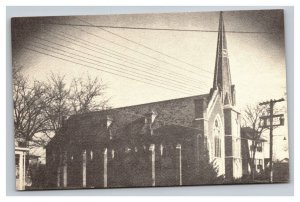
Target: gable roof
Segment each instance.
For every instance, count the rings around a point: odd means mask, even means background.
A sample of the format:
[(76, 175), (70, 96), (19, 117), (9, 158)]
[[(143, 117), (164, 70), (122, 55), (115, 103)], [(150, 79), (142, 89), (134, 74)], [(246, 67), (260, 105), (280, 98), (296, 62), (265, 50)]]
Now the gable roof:
[(242, 127), (241, 130), (241, 137), (245, 139), (258, 141), (261, 142), (267, 142), (267, 140), (261, 137), (258, 139), (256, 139), (253, 137), (254, 131), (252, 128), (248, 127)]
[[(131, 132), (137, 133), (141, 131), (145, 124), (145, 118), (147, 113), (154, 111), (158, 114), (155, 119), (154, 127), (157, 128), (167, 125), (176, 125), (184, 127), (193, 127), (193, 122), (195, 118), (195, 100), (202, 99), (209, 99), (209, 94), (200, 95), (187, 97), (143, 104), (98, 111), (75, 115), (70, 116), (65, 122), (63, 127), (58, 134), (68, 134), (72, 136), (89, 136), (97, 134), (98, 137), (107, 135), (107, 130), (103, 130), (107, 122), (107, 117), (109, 117), (113, 120), (111, 126), (113, 136), (124, 134), (124, 130), (132, 130)], [(60, 135), (56, 135), (56, 139), (61, 139)]]
[(194, 101), (198, 99), (209, 98), (209, 94), (200, 95), (174, 99), (161, 101), (130, 106), (110, 109), (106, 110), (98, 111), (75, 115), (70, 116), (66, 123), (66, 124), (75, 123), (81, 125), (88, 121), (90, 126), (92, 123), (98, 124), (102, 121), (106, 121), (107, 116), (109, 116), (113, 119), (114, 127), (119, 126), (117, 127), (124, 126), (134, 121), (139, 118), (144, 118), (146, 114), (152, 111), (156, 111), (157, 115), (156, 119), (163, 121), (167, 124), (175, 124), (190, 127), (195, 117), (195, 112)]

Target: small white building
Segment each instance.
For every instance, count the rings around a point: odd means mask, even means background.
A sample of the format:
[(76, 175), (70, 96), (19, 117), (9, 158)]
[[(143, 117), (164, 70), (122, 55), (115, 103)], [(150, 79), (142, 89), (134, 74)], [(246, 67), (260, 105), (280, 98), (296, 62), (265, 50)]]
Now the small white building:
[[(255, 152), (254, 162), (256, 173), (262, 173), (265, 169), (265, 146), (266, 140), (262, 138), (257, 139), (253, 139), (253, 129), (247, 127), (241, 129), (241, 137), (242, 155), (243, 171), (243, 175), (247, 175), (251, 173), (251, 166), (250, 162), (253, 158)], [(257, 144), (256, 148), (255, 149), (255, 144)]]
[(26, 168), (26, 159), (28, 155), (29, 150), (28, 148), (16, 147), (15, 148), (15, 157), (16, 181), (16, 189), (19, 190), (25, 190)]

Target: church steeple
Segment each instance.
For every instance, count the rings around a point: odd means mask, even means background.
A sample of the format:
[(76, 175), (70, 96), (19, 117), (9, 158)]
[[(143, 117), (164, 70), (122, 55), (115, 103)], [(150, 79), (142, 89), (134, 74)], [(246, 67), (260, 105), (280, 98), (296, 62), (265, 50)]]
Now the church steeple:
[(235, 105), (234, 96), (234, 86), (231, 85), (231, 78), (229, 62), (228, 56), (227, 45), (226, 37), (225, 32), (225, 28), (223, 18), (223, 14), (224, 13), (220, 12), (219, 22), (218, 37), (217, 43), (216, 58), (214, 76), (213, 85), (213, 89), (216, 89), (215, 90), (219, 88), (220, 94), (221, 92), (222, 101), (224, 105), (230, 104), (231, 105)]

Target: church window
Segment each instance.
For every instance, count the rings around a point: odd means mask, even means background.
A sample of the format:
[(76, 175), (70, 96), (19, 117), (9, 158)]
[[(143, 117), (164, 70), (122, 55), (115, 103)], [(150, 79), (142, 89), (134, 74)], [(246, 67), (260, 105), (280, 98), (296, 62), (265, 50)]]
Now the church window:
[(113, 148), (111, 154), (112, 155), (112, 159), (114, 159), (115, 155), (115, 152)]
[(213, 132), (214, 136), (214, 156), (217, 157), (221, 157), (222, 146), (221, 135), (221, 128), (220, 124), (218, 120), (215, 120)]
[(160, 146), (160, 155), (163, 156), (164, 150), (164, 148), (162, 144)]
[(90, 154), (90, 160), (93, 160), (93, 151), (91, 149)]

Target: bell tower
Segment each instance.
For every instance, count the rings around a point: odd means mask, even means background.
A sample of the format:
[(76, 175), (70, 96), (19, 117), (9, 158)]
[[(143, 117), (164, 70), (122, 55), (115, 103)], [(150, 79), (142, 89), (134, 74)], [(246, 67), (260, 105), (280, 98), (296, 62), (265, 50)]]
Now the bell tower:
[(213, 87), (214, 90), (219, 89), (220, 95), (221, 93), (222, 103), (225, 105), (229, 105), (234, 106), (235, 104), (235, 92), (234, 85), (232, 85), (231, 81), (231, 77), (229, 61), (228, 54), (227, 46), (227, 42), (225, 33), (225, 29), (223, 17), (223, 13), (221, 12), (220, 11), (219, 24), (218, 35), (217, 44), (216, 57), (214, 74)]
[(223, 144), (225, 151), (225, 175), (227, 179), (233, 179), (240, 178), (242, 175), (241, 148), (240, 133), (240, 113), (235, 107), (236, 103), (235, 96), (235, 87), (236, 86), (232, 85), (230, 69), (228, 53), (224, 22), (223, 17), (223, 12), (220, 13), (219, 22), (218, 36), (217, 43), (216, 58), (214, 74), (213, 86), (212, 91), (217, 91), (220, 97), (221, 103), (223, 109), (224, 121), (224, 130), (225, 136)]

